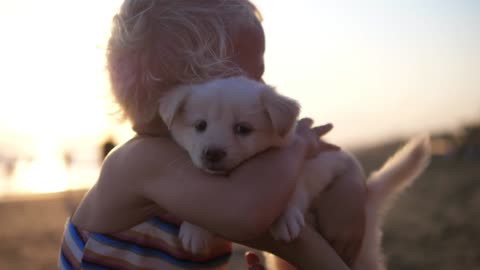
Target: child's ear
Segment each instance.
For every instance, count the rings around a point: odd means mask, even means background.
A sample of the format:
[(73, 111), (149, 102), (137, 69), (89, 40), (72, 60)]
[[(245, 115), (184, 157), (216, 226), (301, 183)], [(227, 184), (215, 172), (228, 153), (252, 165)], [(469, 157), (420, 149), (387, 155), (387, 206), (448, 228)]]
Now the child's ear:
[(175, 88), (169, 91), (164, 95), (160, 98), (158, 110), (160, 116), (168, 128), (170, 129), (176, 116), (180, 111), (184, 105), (186, 100), (190, 93), (190, 87), (187, 86)]
[(272, 88), (269, 87), (262, 91), (261, 96), (261, 100), (264, 107), (271, 121), (273, 127), (277, 135), (281, 137), (285, 137), (295, 125), (298, 116), (300, 111), (300, 106), (297, 101), (287, 97), (279, 94)]

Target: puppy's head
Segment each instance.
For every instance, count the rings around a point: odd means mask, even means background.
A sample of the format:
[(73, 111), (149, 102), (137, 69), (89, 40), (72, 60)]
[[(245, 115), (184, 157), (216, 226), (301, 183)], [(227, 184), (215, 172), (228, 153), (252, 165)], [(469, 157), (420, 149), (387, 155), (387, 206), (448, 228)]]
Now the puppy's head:
[(159, 109), (160, 115), (169, 128), (173, 137), (189, 154), (194, 164), (198, 167), (210, 173), (226, 173), (247, 159), (272, 146), (278, 145), (288, 140), (295, 125), (299, 110), (297, 102), (279, 94), (271, 87), (262, 83), (242, 77), (231, 77), (194, 85), (185, 85), (172, 90), (161, 99)]

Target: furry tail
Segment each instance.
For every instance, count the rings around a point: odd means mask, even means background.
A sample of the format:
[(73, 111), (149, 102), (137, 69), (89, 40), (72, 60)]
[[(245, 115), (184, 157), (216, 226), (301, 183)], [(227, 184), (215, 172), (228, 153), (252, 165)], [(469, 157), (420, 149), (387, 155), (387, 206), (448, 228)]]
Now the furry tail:
[(370, 205), (376, 208), (379, 207), (383, 210), (388, 206), (388, 202), (392, 201), (395, 195), (399, 193), (407, 187), (422, 173), (429, 163), (431, 155), (429, 135), (422, 135), (411, 140), (399, 151), (385, 163), (381, 169), (373, 173), (367, 181), (368, 197)]
[(381, 239), (382, 235), (380, 227), (381, 227), (383, 214), (391, 204), (395, 196), (412, 183), (421, 174), (428, 164), (430, 159), (430, 142), (428, 136), (421, 136), (411, 140), (405, 146), (386, 162), (381, 169), (373, 173), (367, 181), (367, 189), (368, 191), (366, 213), (366, 229), (362, 246), (359, 254), (352, 269), (359, 270), (367, 269), (372, 270), (386, 270), (384, 259), (381, 250)]

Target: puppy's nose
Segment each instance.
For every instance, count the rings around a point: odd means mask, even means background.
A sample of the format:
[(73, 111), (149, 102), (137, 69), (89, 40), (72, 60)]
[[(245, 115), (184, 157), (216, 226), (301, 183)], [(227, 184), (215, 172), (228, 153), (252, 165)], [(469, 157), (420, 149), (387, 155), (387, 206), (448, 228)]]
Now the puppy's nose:
[(216, 162), (220, 161), (226, 156), (226, 152), (222, 149), (218, 148), (206, 148), (208, 149), (204, 150), (203, 157), (206, 161), (211, 162)]

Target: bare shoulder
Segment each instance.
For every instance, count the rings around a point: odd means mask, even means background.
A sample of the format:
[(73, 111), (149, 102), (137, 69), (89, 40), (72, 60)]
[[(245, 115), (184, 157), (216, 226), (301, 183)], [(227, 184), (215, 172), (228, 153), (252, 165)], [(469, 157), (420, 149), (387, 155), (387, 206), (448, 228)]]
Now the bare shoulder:
[(158, 157), (167, 156), (170, 151), (180, 151), (180, 149), (171, 138), (167, 137), (138, 136), (133, 138), (116, 148), (110, 153), (106, 160), (124, 161), (123, 160), (130, 162), (134, 160), (131, 159), (142, 159), (143, 156), (148, 155), (154, 155)]
[(126, 171), (131, 171), (135, 173), (147, 170), (154, 169), (158, 170), (160, 164), (162, 164), (173, 156), (181, 155), (183, 151), (170, 137), (144, 137), (136, 137), (119, 146), (108, 155), (103, 165), (103, 170), (110, 171), (116, 171), (122, 173)]
[[(120, 188), (124, 187), (128, 190), (133, 191), (137, 190), (141, 196), (143, 192), (142, 185), (153, 180), (157, 181), (166, 178), (168, 171), (166, 166), (173, 162), (174, 158), (183, 158), (185, 154), (183, 150), (171, 139), (167, 137), (135, 137), (116, 148), (109, 154), (102, 165), (100, 176), (97, 183), (100, 186), (116, 186)], [(134, 181), (135, 185), (131, 185)]]
[(109, 232), (127, 228), (146, 218), (154, 212), (159, 210), (160, 206), (152, 204), (145, 196), (144, 192), (146, 183), (165, 179), (165, 171), (162, 165), (167, 159), (181, 150), (170, 138), (136, 137), (117, 147), (108, 155), (103, 164), (97, 182), (86, 195), (73, 216), (73, 222), (78, 226), (92, 231)]

